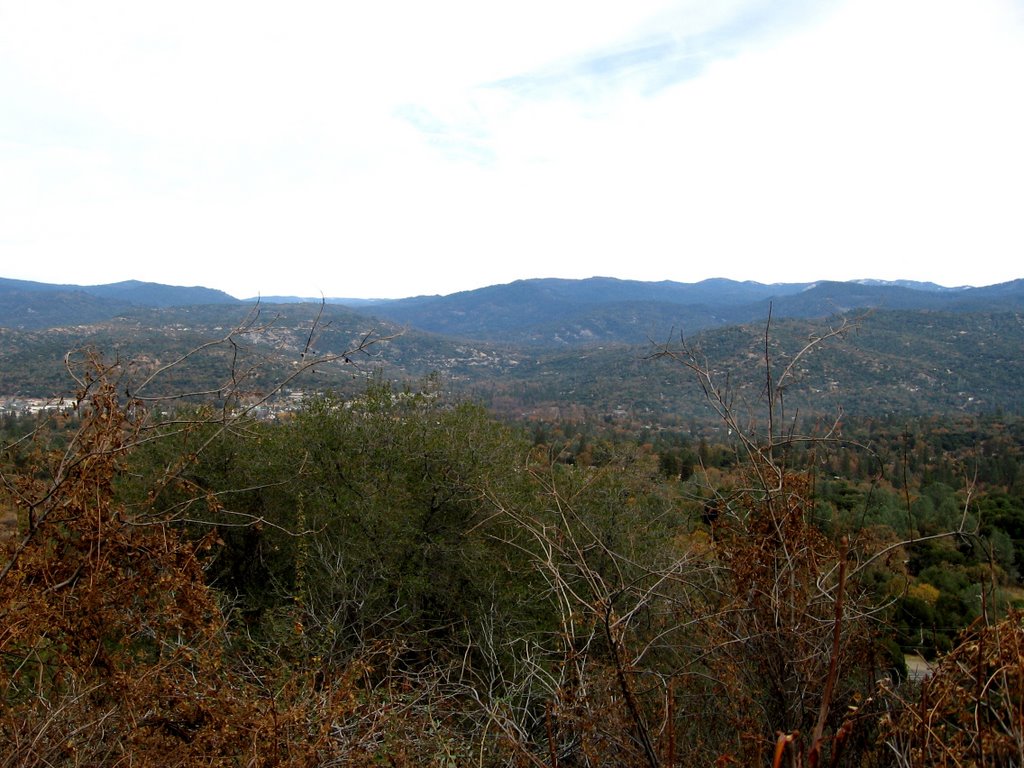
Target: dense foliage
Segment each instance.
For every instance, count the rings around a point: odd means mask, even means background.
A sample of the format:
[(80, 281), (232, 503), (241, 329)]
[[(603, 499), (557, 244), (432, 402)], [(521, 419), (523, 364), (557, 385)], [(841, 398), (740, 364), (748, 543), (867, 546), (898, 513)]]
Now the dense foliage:
[[(848, 766), (946, 764), (1020, 765), (1019, 685), (1022, 627), (1012, 608), (1021, 595), (1024, 425), (1010, 418), (852, 421), (806, 436), (751, 420), (729, 440), (696, 439), (684, 430), (628, 429), (616, 421), (538, 423), (527, 429), (501, 422), (479, 406), (449, 399), (435, 379), (402, 389), (377, 379), (358, 396), (321, 395), (277, 419), (255, 419), (251, 410), (149, 407), (126, 392), (115, 365), (83, 373), (76, 410), (29, 432), (22, 420), (5, 420), (1, 512), (17, 521), (4, 539), (0, 576), (0, 739), (6, 747), (0, 765), (508, 765), (561, 766), (780, 765), (782, 760)], [(903, 651), (941, 660), (924, 686), (907, 674)]]

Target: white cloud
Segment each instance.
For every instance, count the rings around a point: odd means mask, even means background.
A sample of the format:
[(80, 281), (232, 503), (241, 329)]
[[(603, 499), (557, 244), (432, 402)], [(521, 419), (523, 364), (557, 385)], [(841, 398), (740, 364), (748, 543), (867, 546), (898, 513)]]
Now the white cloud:
[(717, 275), (762, 281), (908, 277), (950, 283), (983, 283), (1020, 277), (1024, 118), (1017, 82), (1024, 66), (1021, 6), (997, 0), (882, 0), (596, 3), (296, 3), (178, 3), (167, 6), (99, 0), (86, 4), (0, 1), (0, 101), (11, 106), (0, 115), (0, 256), (5, 276), (90, 283), (132, 278), (220, 287), (237, 294), (382, 295), (447, 292), (528, 276), (601, 274), (687, 281)]

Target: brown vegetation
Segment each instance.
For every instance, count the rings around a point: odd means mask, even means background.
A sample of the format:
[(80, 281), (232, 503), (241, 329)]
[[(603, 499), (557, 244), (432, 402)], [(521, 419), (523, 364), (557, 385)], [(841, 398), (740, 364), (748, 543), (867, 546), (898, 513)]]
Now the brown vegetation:
[[(62, 765), (492, 766), (665, 768), (682, 765), (820, 766), (1021, 765), (1024, 761), (1024, 637), (1020, 615), (977, 623), (920, 687), (902, 683), (882, 641), (881, 606), (863, 579), (879, 551), (899, 551), (898, 542), (832, 539), (817, 522), (812, 474), (790, 465), (788, 450), (804, 438), (783, 430), (777, 405), (793, 363), (777, 378), (767, 365), (767, 431), (758, 436), (703, 364), (684, 358), (739, 441), (742, 466), (716, 475), (708, 469), (698, 497), (662, 481), (649, 447), (590, 453), (589, 466), (569, 465), (539, 446), (524, 451), (473, 412), (430, 410), (430, 398), (395, 398), (388, 392), (353, 409), (328, 399), (275, 432), (234, 420), (225, 409), (214, 423), (185, 419), (158, 433), (138, 400), (124, 397), (113, 366), (96, 365), (81, 380), (75, 425), (58, 449), (41, 443), (3, 468), (0, 508), (17, 509), (18, 533), (2, 542), (0, 583), (0, 767)], [(132, 455), (159, 438), (164, 446), (132, 496), (126, 474)], [(260, 467), (246, 466), (230, 449), (255, 445)], [(245, 605), (243, 589), (266, 591)], [(213, 572), (239, 586), (233, 594)], [(216, 486), (255, 476), (248, 485)]]

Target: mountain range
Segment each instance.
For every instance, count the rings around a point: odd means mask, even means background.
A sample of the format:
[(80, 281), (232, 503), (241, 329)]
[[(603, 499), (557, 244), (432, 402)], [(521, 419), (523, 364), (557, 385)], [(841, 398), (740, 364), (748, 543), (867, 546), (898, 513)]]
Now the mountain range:
[[(247, 386), (254, 391), (289, 377), (298, 364), (315, 363), (300, 388), (345, 390), (361, 386), (367, 375), (407, 382), (437, 371), (450, 386), (509, 416), (554, 418), (580, 413), (660, 424), (700, 418), (702, 398), (679, 359), (689, 354), (717, 368), (736, 396), (754, 403), (763, 388), (765, 334), (770, 327), (772, 365), (786, 365), (809, 339), (847, 323), (849, 331), (802, 360), (787, 402), (804, 413), (834, 410), (871, 415), (1004, 412), (1024, 413), (1024, 280), (977, 288), (875, 281), (766, 284), (718, 279), (691, 284), (596, 278), (584, 280), (532, 279), (453, 294), (371, 302), (305, 301), (288, 297), (242, 301), (220, 291), (131, 281), (101, 286), (55, 285), (0, 279), (0, 396), (53, 396), (70, 390), (65, 354), (87, 346), (131, 364), (141, 377), (218, 338), (164, 378), (164, 392), (221, 390), (228, 369), (234, 379), (244, 369)], [(367, 337), (387, 339), (349, 360), (345, 355)], [(656, 357), (668, 347), (675, 356)]]
[[(933, 283), (866, 280), (847, 282), (782, 283), (768, 284), (714, 278), (695, 283), (633, 281), (604, 277), (584, 279), (529, 279), (441, 296), (422, 296), (393, 300), (327, 299), (327, 303), (344, 305), (357, 312), (424, 331), (458, 338), (492, 342), (566, 347), (607, 343), (638, 344), (678, 330), (688, 334), (711, 328), (763, 321), (770, 312), (774, 318), (823, 318), (857, 309), (915, 310), (961, 312), (1024, 311), (1024, 279), (985, 287), (944, 288)], [(144, 308), (164, 308), (177, 306), (318, 303), (322, 300), (285, 297), (239, 300), (221, 291), (200, 287), (181, 287), (134, 281), (92, 286), (41, 283), (0, 278), (0, 327), (29, 330), (83, 324), (111, 319)]]
[(420, 329), (457, 337), (545, 346), (575, 346), (599, 343), (640, 343), (679, 330), (689, 334), (711, 328), (763, 321), (769, 313), (778, 318), (822, 318), (856, 309), (906, 309), (965, 312), (1024, 309), (1024, 280), (981, 288), (945, 288), (929, 283), (867, 281), (763, 284), (714, 278), (696, 283), (645, 282), (596, 277), (584, 280), (531, 279), (443, 296), (419, 297), (382, 302), (365, 308), (366, 312)]
[(106, 320), (137, 307), (166, 307), (208, 304), (235, 304), (239, 301), (223, 291), (201, 287), (182, 287), (132, 280), (108, 284), (88, 286), (53, 284), (6, 278), (0, 278), (0, 327), (27, 329), (39, 329), (82, 324)]

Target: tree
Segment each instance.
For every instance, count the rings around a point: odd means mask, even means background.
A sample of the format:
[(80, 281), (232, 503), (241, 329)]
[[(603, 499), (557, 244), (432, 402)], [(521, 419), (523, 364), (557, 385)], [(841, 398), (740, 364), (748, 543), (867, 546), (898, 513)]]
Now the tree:
[(817, 526), (812, 475), (794, 467), (794, 447), (811, 445), (823, 449), (840, 440), (841, 414), (818, 435), (799, 433), (797, 419), (785, 417), (786, 392), (794, 383), (804, 359), (824, 343), (848, 331), (846, 323), (809, 338), (804, 346), (776, 367), (770, 316), (764, 330), (762, 413), (737, 401), (728, 379), (685, 343), (679, 348), (662, 347), (657, 356), (679, 362), (698, 379), (706, 399), (727, 426), (745, 460), (746, 475), (732, 488), (711, 488), (715, 513), (712, 559), (719, 571), (717, 600), (702, 623), (709, 649), (690, 667), (702, 703), (703, 709), (729, 726), (708, 746), (724, 758), (738, 755), (743, 764), (763, 763), (771, 753), (777, 766), (787, 751), (815, 766), (828, 754), (834, 764), (843, 750), (851, 748), (858, 701), (869, 700), (883, 654), (874, 633), (869, 593), (855, 582), (871, 553), (859, 553), (854, 545), (829, 540)]
[[(0, 543), (0, 741), (6, 746), (0, 764), (13, 766), (107, 764), (127, 761), (137, 765), (271, 763), (314, 765), (338, 754), (327, 711), (342, 711), (351, 691), (343, 676), (315, 692), (309, 678), (292, 678), (281, 668), (260, 672), (228, 654), (218, 596), (206, 585), (203, 561), (217, 544), (215, 533), (191, 538), (182, 521), (197, 508), (215, 516), (220, 506), (216, 497), (204, 494), (168, 511), (155, 504), (162, 488), (178, 487), (188, 465), (219, 436), (243, 427), (259, 398), (244, 406), (233, 395), (247, 375), (233, 368), (221, 392), (223, 407), (199, 423), (191, 416), (173, 425), (180, 432), (200, 431), (205, 437), (192, 453), (178, 456), (151, 478), (148, 498), (129, 508), (119, 498), (115, 487), (131, 453), (156, 438), (148, 394), (153, 375), (126, 385), (126, 365), (87, 353), (81, 360), (68, 355), (68, 369), (79, 383), (68, 433), (52, 447), (32, 440), (48, 436), (44, 429), (4, 447), (0, 469), (0, 505), (16, 507), (20, 519), (17, 535)], [(234, 346), (238, 335), (254, 330), (249, 320), (216, 343)]]

